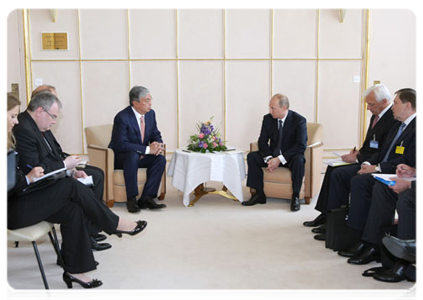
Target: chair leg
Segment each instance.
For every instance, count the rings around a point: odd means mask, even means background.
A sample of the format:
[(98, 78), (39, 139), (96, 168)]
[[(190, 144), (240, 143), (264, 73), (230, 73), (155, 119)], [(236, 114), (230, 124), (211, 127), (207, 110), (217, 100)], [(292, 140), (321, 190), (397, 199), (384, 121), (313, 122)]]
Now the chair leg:
[(161, 193), (159, 197), (157, 198), (160, 200), (164, 200), (165, 198), (165, 194), (167, 193)]
[(44, 283), (45, 289), (49, 289), (48, 283), (46, 278), (43, 266), (41, 261), (41, 257), (40, 257), (37, 245), (35, 241), (32, 242), (32, 243), (39, 267), (42, 278)]
[[(64, 262), (61, 253), (55, 228), (53, 225), (52, 230), (52, 231), (48, 233), (49, 236), (56, 253), (58, 261), (61, 267), (64, 269)], [(53, 236), (52, 234), (53, 232)]]

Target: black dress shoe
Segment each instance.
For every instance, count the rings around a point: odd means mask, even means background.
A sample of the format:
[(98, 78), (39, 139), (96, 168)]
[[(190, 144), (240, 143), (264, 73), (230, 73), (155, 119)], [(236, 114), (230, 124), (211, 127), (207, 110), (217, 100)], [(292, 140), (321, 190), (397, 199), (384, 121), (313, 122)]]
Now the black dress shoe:
[(326, 232), (326, 225), (321, 225), (321, 226), (314, 228), (311, 230), (313, 233), (320, 234), (325, 234)]
[(364, 243), (361, 241), (359, 242), (351, 248), (347, 250), (338, 252), (338, 255), (345, 257), (354, 257), (359, 255), (364, 251), (365, 247)]
[(300, 209), (299, 197), (295, 196), (293, 196), (291, 202), (291, 211), (299, 211)]
[(144, 230), (147, 225), (147, 222), (145, 221), (140, 220), (136, 222), (137, 224), (137, 226), (131, 231), (123, 231), (117, 230), (115, 231), (117, 232), (113, 233), (119, 237), (122, 237), (122, 234), (127, 234), (133, 236), (139, 233)]
[(372, 277), (377, 273), (382, 273), (388, 270), (388, 269), (382, 266), (383, 267), (375, 267), (365, 270), (362, 274), (362, 276), (367, 277)]
[(109, 243), (97, 243), (91, 236), (91, 247), (93, 250), (100, 251), (106, 250), (112, 247)]
[(403, 296), (396, 299), (394, 300), (420, 300), (420, 283), (418, 283), (417, 285), (410, 290), (406, 291), (408, 292), (403, 295)]
[(157, 209), (166, 208), (166, 205), (164, 204), (157, 204), (151, 197), (147, 197), (143, 200), (140, 199), (138, 202), (138, 207), (142, 209), (148, 209), (146, 208), (153, 209)]
[(380, 281), (387, 282), (399, 282), (405, 280), (406, 278), (404, 274), (404, 266), (401, 262), (397, 262), (392, 269), (387, 270), (383, 272), (378, 272), (373, 275), (373, 278)]
[(267, 200), (266, 196), (263, 194), (257, 193), (251, 197), (250, 200), (246, 201), (247, 202), (242, 202), (242, 205), (245, 206), (252, 206), (256, 204), (265, 204)]
[(390, 236), (387, 236), (383, 237), (382, 241), (385, 246), (391, 254), (398, 258), (406, 260), (412, 263), (415, 263), (416, 259), (416, 241), (415, 239), (409, 240), (402, 240), (395, 237), (388, 235)]
[(307, 221), (303, 222), (303, 225), (309, 227), (314, 227), (325, 224), (326, 222), (326, 215), (322, 213), (316, 217), (313, 221)]
[(107, 238), (106, 235), (98, 233), (92, 236), (93, 237), (95, 241), (99, 242), (105, 240)]
[(84, 282), (80, 280), (66, 272), (64, 272), (63, 277), (63, 279), (66, 284), (68, 288), (72, 288), (72, 283), (75, 282), (79, 284), (84, 288), (93, 288), (98, 287), (102, 285), (102, 281), (95, 279), (94, 279), (89, 282)]
[(360, 255), (352, 257), (347, 260), (348, 263), (358, 265), (362, 265), (367, 264), (373, 261), (380, 261), (380, 257), (379, 252), (376, 248), (372, 247), (366, 247), (365, 249)]
[(140, 210), (139, 206), (137, 204), (136, 198), (134, 197), (128, 197), (127, 200), (126, 204), (128, 212), (133, 213), (139, 212)]
[(321, 241), (325, 241), (326, 239), (326, 234), (318, 234), (314, 236), (314, 239)]

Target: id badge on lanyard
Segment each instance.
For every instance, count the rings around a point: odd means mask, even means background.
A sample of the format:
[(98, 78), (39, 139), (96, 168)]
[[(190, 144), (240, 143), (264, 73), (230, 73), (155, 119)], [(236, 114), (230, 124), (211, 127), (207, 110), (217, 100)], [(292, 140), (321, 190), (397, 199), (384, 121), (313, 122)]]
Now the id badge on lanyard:
[(375, 133), (373, 136), (373, 140), (370, 141), (370, 148), (377, 149), (379, 149), (379, 144), (377, 140), (376, 139)]
[(403, 142), (402, 140), (400, 146), (397, 146), (395, 152), (395, 154), (402, 154), (400, 155), (404, 154), (405, 147), (403, 147)]

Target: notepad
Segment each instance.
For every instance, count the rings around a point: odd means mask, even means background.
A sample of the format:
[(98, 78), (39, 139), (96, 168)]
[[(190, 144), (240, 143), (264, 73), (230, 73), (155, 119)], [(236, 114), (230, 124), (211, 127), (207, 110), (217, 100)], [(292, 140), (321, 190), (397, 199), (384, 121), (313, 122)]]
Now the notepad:
[[(389, 186), (391, 186), (395, 185), (396, 181), (398, 178), (398, 176), (394, 174), (379, 174), (373, 173), (372, 176), (377, 180)], [(410, 178), (400, 178), (407, 181), (415, 181), (416, 179), (416, 177), (412, 177)]]
[(87, 178), (81, 178), (83, 177), (76, 179), (80, 182), (87, 186), (91, 186), (95, 185), (93, 183), (93, 179), (91, 175), (89, 176), (85, 177)]
[(61, 174), (59, 173), (64, 172), (66, 171), (66, 167), (62, 167), (64, 168), (58, 169), (56, 170), (46, 174), (44, 176), (40, 177), (34, 179), (33, 182), (34, 183), (41, 180), (48, 179), (52, 179), (56, 177), (54, 176)]

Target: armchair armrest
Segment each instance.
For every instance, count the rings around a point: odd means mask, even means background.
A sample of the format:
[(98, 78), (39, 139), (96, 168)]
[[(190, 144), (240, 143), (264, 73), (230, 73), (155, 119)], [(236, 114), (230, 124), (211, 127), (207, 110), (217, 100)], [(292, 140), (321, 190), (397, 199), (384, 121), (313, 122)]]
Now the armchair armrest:
[(110, 201), (110, 200), (114, 199), (113, 190), (113, 183), (114, 161), (114, 153), (112, 149), (105, 147), (91, 144), (87, 146), (88, 155), (89, 159), (89, 164), (97, 167), (103, 170), (104, 174), (105, 195), (104, 196), (106, 201)]
[(315, 148), (323, 146), (323, 142), (319, 141), (316, 142), (307, 146), (307, 148)]

